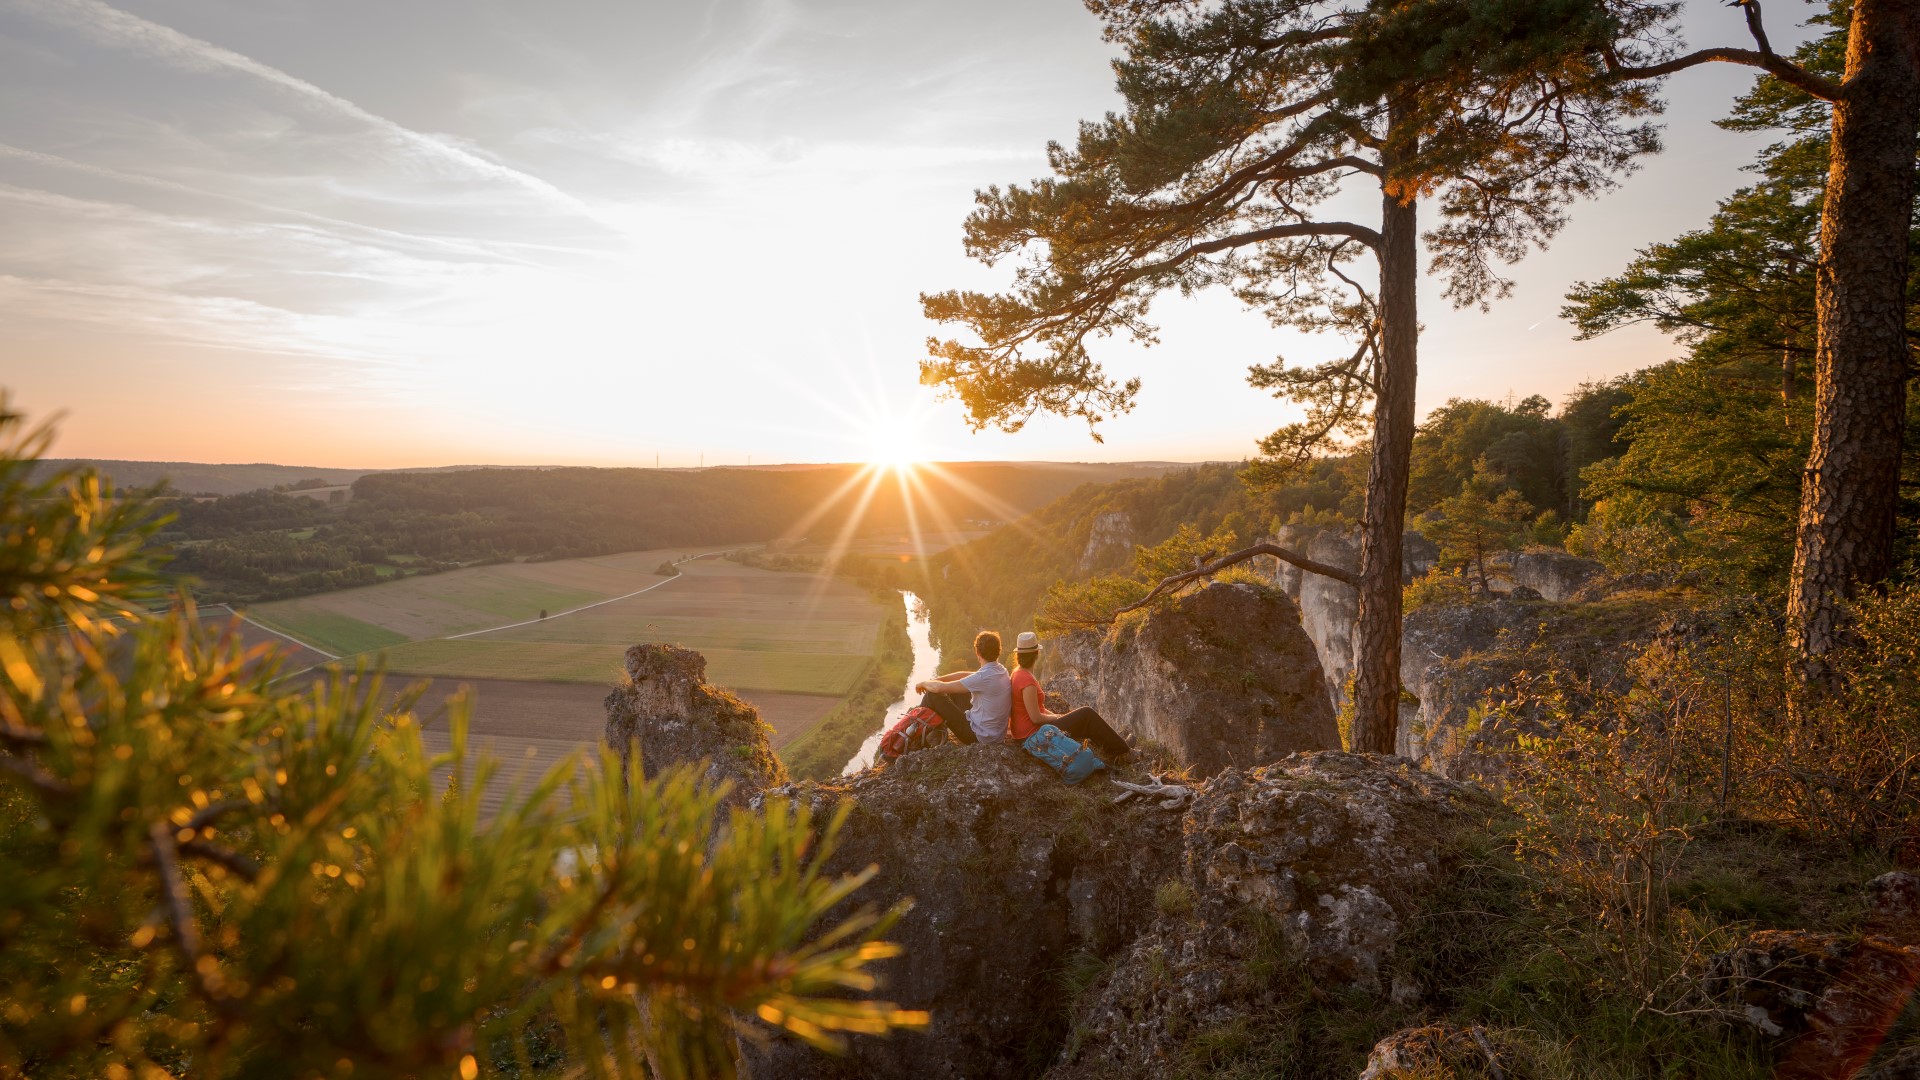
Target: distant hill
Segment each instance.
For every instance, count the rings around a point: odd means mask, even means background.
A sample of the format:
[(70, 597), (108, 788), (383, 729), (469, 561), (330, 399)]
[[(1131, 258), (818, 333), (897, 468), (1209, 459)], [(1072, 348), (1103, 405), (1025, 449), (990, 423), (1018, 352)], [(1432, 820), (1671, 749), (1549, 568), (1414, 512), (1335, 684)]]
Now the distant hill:
[[(688, 545), (711, 546), (793, 536), (831, 545), (843, 537), (977, 529), (1007, 523), (1082, 487), (1168, 474), (1163, 464), (985, 463), (920, 468), (900, 476), (855, 465), (749, 469), (509, 468), (369, 472), (345, 487), (316, 485), (331, 478), (312, 469), (249, 476), (253, 489), (210, 499), (169, 499), (176, 520), (157, 539), (175, 550), (175, 569), (200, 579), (204, 599), (256, 601), (368, 584), (394, 576), (514, 559), (560, 559)], [(260, 479), (310, 490), (279, 492), (259, 488)]]
[[(216, 463), (65, 458), (40, 460), (35, 473), (49, 472), (75, 463), (94, 466), (121, 488), (146, 488), (166, 480), (179, 493), (198, 495), (231, 495), (321, 480), (327, 488), (349, 485), (361, 477), (381, 473), (436, 473), (483, 470), (542, 470), (562, 468), (558, 466), (461, 465), (420, 468), (358, 469), (266, 463)], [(1131, 477), (1150, 475), (1170, 469), (1191, 467), (1191, 463), (1149, 461), (1116, 463), (1024, 462), (964, 462), (951, 464), (968, 467), (989, 466), (1038, 469), (1058, 477), (1074, 477), (1085, 482), (1104, 483)], [(754, 471), (782, 472), (845, 467), (827, 462), (753, 466)], [(660, 471), (697, 472), (693, 469), (673, 469)]]
[(167, 462), (99, 459), (43, 459), (36, 464), (36, 476), (75, 464), (91, 465), (121, 488), (149, 488), (165, 480), (179, 493), (199, 495), (229, 495), (298, 484), (303, 481), (322, 480), (327, 488), (348, 485), (361, 477), (378, 472), (438, 472), (488, 468), (516, 468), (512, 466), (464, 465), (398, 470), (354, 469), (262, 463), (230, 463)]

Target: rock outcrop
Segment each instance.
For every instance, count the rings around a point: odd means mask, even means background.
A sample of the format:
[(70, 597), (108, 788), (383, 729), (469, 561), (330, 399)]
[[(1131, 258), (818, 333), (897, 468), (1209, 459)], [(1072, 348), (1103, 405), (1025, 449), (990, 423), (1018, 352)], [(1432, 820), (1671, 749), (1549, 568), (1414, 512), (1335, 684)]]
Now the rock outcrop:
[(1213, 583), (1135, 621), (1121, 622), (1106, 633), (1080, 632), (1060, 639), (1049, 658), (1047, 676), (1050, 701), (1095, 706), (1113, 727), (1161, 745), (1201, 776), (1232, 766), (1247, 767), (1269, 763), (1292, 752), (1339, 748), (1339, 733), (1316, 652), (1301, 625), (1298, 607), (1281, 591), (1246, 582)]
[(1177, 873), (1182, 814), (1141, 798), (1114, 805), (1114, 789), (1100, 778), (1067, 788), (1051, 770), (1012, 745), (949, 745), (914, 753), (835, 785), (804, 783), (770, 790), (765, 797), (802, 799), (825, 815), (844, 803), (852, 807), (828, 870), (848, 874), (877, 864), (878, 875), (848, 903), (886, 906), (911, 897), (914, 907), (890, 935), (906, 952), (879, 965), (881, 997), (933, 1013), (928, 1030), (855, 1041), (847, 1057), (824, 1056), (791, 1039), (776, 1039), (752, 1056), (752, 1075), (794, 1080), (847, 1077), (1001, 1077), (1033, 1074), (1057, 1051), (1066, 1010), (1058, 972), (1077, 954), (1102, 958), (1127, 947), (1150, 921), (1157, 887)]
[(1519, 552), (1512, 556), (1508, 571), (1515, 588), (1529, 588), (1546, 600), (1561, 602), (1575, 599), (1587, 585), (1604, 575), (1606, 569), (1598, 562), (1561, 551), (1539, 550)]
[(733, 782), (729, 804), (744, 805), (764, 789), (787, 781), (785, 768), (770, 748), (771, 727), (762, 721), (754, 707), (705, 681), (706, 660), (697, 652), (669, 645), (643, 644), (630, 647), (625, 654), (626, 678), (604, 699), (608, 716), (605, 739), (624, 764), (638, 751), (648, 777), (673, 764), (704, 762), (712, 779)]
[(1403, 925), (1444, 872), (1452, 841), (1463, 829), (1486, 822), (1491, 804), (1474, 790), (1386, 757), (1327, 752), (1297, 755), (1261, 769), (1224, 771), (1204, 786), (1187, 815), (1177, 904), (1162, 903), (1154, 926), (1128, 949), (1076, 1016), (1077, 1045), (1067, 1047), (1055, 1077), (1166, 1076), (1184, 1041), (1256, 1012), (1293, 967), (1302, 968), (1320, 984), (1410, 1001), (1422, 991), (1394, 970), (1395, 945)]
[(1770, 930), (1751, 933), (1735, 947), (1710, 958), (1701, 987), (1704, 997), (1736, 1020), (1768, 1035), (1793, 1039), (1777, 1076), (1798, 1079), (1852, 1076), (1871, 1058), (1879, 1040), (1903, 1011), (1920, 978), (1920, 949), (1877, 937), (1858, 937), (1819, 932)]
[(1511, 702), (1521, 673), (1564, 672), (1571, 687), (1623, 688), (1631, 658), (1661, 633), (1672, 604), (1658, 596), (1647, 595), (1587, 603), (1563, 604), (1503, 597), (1424, 607), (1409, 614), (1403, 622), (1401, 680), (1411, 699), (1403, 703), (1395, 752), (1448, 777), (1484, 776), (1489, 751), (1498, 749), (1510, 732), (1489, 722), (1488, 704)]
[[(1283, 561), (1273, 560), (1273, 581), (1300, 606), (1302, 624), (1316, 649), (1328, 687), (1329, 699), (1336, 710), (1345, 703), (1347, 684), (1354, 670), (1353, 630), (1357, 619), (1357, 592), (1346, 584), (1308, 572)], [(1360, 537), (1357, 529), (1309, 525), (1287, 525), (1278, 530), (1272, 541), (1314, 560), (1357, 572), (1360, 565)], [(1403, 536), (1402, 567), (1403, 582), (1409, 582), (1431, 570), (1438, 563), (1438, 549), (1422, 535), (1409, 532)]]
[(1091, 523), (1089, 535), (1076, 571), (1083, 575), (1120, 566), (1126, 564), (1134, 548), (1135, 538), (1131, 515), (1126, 511), (1111, 511), (1097, 515)]

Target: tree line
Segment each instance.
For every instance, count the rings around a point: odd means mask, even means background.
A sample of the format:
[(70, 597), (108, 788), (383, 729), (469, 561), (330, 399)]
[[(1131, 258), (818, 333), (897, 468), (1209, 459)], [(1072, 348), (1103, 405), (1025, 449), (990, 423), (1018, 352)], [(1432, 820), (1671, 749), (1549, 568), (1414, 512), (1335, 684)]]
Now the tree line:
[(479, 469), (454, 472), (369, 474), (354, 481), (352, 499), (339, 507), (269, 489), (206, 500), (163, 500), (175, 518), (155, 540), (175, 553), (174, 569), (197, 579), (204, 599), (263, 600), (371, 583), (388, 577), (517, 559), (563, 559), (638, 550), (734, 543), (790, 535), (834, 536), (847, 529), (863, 532), (939, 527), (942, 521), (1004, 520), (1062, 495), (1083, 482), (1089, 471), (1075, 466), (960, 464), (920, 470), (913, 479), (914, 512), (895, 478), (856, 465), (785, 470), (714, 469), (692, 472), (639, 469)]

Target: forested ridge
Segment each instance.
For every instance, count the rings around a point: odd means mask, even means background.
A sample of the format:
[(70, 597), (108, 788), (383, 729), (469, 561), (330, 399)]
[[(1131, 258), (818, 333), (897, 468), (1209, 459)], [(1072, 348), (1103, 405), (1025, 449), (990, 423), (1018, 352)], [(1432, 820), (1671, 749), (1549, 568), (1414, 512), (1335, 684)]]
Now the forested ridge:
[[(587, 468), (465, 470), (454, 472), (368, 474), (353, 482), (351, 499), (340, 505), (267, 489), (208, 500), (177, 499), (163, 502), (176, 518), (157, 539), (177, 551), (174, 569), (200, 579), (202, 596), (216, 600), (262, 600), (372, 583), (388, 576), (512, 559), (560, 559), (656, 548), (738, 543), (805, 534), (817, 539), (837, 536), (872, 487), (853, 527), (859, 532), (903, 530), (910, 519), (901, 487), (890, 474), (876, 475), (862, 465), (782, 470), (714, 469), (695, 471)], [(954, 464), (918, 472), (915, 499), (941, 507), (939, 516), (919, 511), (922, 524), (1002, 521), (1050, 501), (1090, 479), (1151, 470), (1156, 466)]]

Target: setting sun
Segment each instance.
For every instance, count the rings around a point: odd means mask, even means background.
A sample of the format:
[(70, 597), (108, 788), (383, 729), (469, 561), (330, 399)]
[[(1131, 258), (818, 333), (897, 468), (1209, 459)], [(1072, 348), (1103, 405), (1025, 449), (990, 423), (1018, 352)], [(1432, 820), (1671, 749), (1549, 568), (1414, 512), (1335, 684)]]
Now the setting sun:
[(878, 469), (890, 469), (896, 471), (906, 471), (921, 465), (927, 460), (925, 454), (916, 442), (896, 431), (888, 433), (885, 437), (875, 441), (869, 448), (866, 459), (869, 465)]

